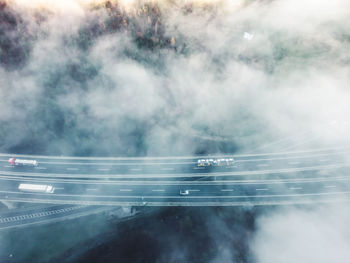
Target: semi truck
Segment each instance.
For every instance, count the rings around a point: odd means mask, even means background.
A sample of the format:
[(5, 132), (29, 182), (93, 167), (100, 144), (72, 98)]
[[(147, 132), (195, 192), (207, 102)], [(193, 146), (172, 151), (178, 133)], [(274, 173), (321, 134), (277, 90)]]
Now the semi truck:
[(31, 184), (27, 184), (21, 183), (18, 188), (19, 190), (24, 191), (34, 192), (45, 193), (53, 193), (55, 189), (53, 186), (49, 185), (45, 185)]
[(35, 160), (28, 160), (15, 158), (11, 158), (8, 160), (9, 164), (10, 164), (14, 166), (37, 166), (38, 164), (39, 163)]
[(230, 166), (234, 164), (234, 158), (217, 158), (215, 159), (199, 159), (197, 162), (197, 166), (201, 167), (214, 166)]

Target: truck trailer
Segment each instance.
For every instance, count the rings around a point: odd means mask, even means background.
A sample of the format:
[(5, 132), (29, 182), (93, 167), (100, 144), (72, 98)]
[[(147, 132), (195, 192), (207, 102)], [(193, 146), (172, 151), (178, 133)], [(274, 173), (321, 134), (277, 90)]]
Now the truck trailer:
[(234, 158), (217, 158), (213, 159), (198, 159), (197, 164), (197, 166), (207, 167), (208, 166), (231, 166), (233, 165), (235, 161)]
[(53, 186), (49, 185), (45, 185), (31, 184), (27, 184), (21, 183), (18, 188), (19, 190), (24, 191), (34, 192), (45, 193), (53, 193), (55, 189), (54, 188)]
[(13, 158), (11, 158), (8, 160), (9, 164), (10, 164), (14, 166), (37, 166), (38, 164), (39, 163), (35, 160), (29, 160)]

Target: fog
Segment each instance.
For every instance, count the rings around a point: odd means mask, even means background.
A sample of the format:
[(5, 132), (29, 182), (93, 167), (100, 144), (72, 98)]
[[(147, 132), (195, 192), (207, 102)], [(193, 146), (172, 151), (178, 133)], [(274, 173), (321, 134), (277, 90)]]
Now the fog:
[[(350, 2), (346, 0), (319, 0), (203, 1), (128, 1), (114, 2), (64, 1), (60, 3), (53, 1), (48, 5), (40, 1), (0, 1), (0, 152), (58, 155), (101, 156), (162, 156), (225, 153), (254, 152), (258, 149), (269, 151), (280, 151), (341, 145), (349, 143), (350, 83), (349, 65), (350, 61)], [(330, 206), (306, 209), (289, 207), (277, 210), (257, 219), (256, 232), (250, 246), (256, 262), (343, 262), (348, 258), (350, 241), (346, 225), (349, 215), (346, 206)], [(232, 247), (215, 235), (216, 244), (225, 248), (213, 262), (236, 262)], [(211, 218), (214, 226), (221, 222)], [(208, 225), (209, 232), (216, 228)], [(283, 145), (274, 141), (284, 140)]]
[(350, 256), (348, 248), (350, 243), (350, 233), (347, 226), (349, 218), (349, 209), (341, 205), (325, 206), (301, 208), (284, 208), (266, 216), (259, 218), (258, 223), (258, 231), (252, 244), (252, 248), (257, 262), (265, 263), (284, 262), (323, 262), (345, 262)]
[[(71, 8), (40, 8), (40, 14), (33, 3), (30, 8), (15, 1), (3, 6), (1, 69), (1, 151), (64, 155), (188, 155), (201, 153), (249, 151), (273, 140), (308, 132), (318, 138), (316, 145), (338, 142), (340, 131), (344, 136), (348, 130), (346, 117), (349, 111), (348, 68), (347, 1), (321, 1), (306, 4), (299, 1), (266, 1), (236, 4), (222, 1), (211, 4), (198, 3), (193, 5), (179, 1), (150, 2), (141, 9), (143, 2), (127, 5), (97, 3), (95, 8), (77, 3)], [(252, 39), (243, 38), (245, 31), (253, 35)]]

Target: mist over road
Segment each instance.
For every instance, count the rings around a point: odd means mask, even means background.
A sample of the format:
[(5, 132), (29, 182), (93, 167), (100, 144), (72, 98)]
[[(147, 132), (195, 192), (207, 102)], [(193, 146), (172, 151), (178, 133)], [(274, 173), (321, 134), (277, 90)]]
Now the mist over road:
[[(170, 210), (171, 223), (165, 225), (162, 218), (146, 221), (154, 231), (139, 231), (146, 241), (138, 243), (146, 247), (151, 244), (153, 256), (145, 257), (145, 262), (208, 262), (213, 263), (250, 262), (259, 263), (302, 262), (313, 263), (344, 262), (349, 256), (350, 239), (348, 224), (350, 214), (347, 201), (318, 205), (315, 201), (343, 201), (349, 197), (348, 150), (307, 154), (316, 149), (349, 146), (350, 86), (349, 62), (350, 58), (350, 2), (346, 0), (281, 0), (277, 1), (253, 0), (156, 0), (84, 1), (0, 0), (0, 153), (47, 155), (39, 160), (38, 169), (8, 167), (6, 154), (0, 156), (0, 199), (22, 201), (32, 199), (38, 202), (102, 201), (118, 203), (122, 199), (138, 205), (158, 200), (173, 203), (177, 200), (199, 202), (230, 200), (237, 205), (243, 199), (245, 205), (264, 200), (291, 203), (313, 202), (311, 206), (268, 207), (258, 214), (253, 207), (198, 210)], [(203, 156), (239, 155), (252, 152), (256, 156), (236, 157), (235, 167), (196, 169), (196, 158)], [(29, 181), (54, 185), (57, 189), (53, 195), (18, 192), (18, 184)], [(7, 247), (15, 247), (18, 239), (1, 234), (0, 261), (17, 260), (9, 257)], [(48, 156), (88, 156), (91, 160), (56, 158)], [(55, 240), (65, 240), (67, 232), (51, 236)], [(23, 244), (40, 244), (43, 240), (31, 238)], [(101, 156), (125, 158), (109, 160), (93, 159)], [(272, 153), (298, 151), (299, 155), (274, 154)], [(188, 197), (180, 196), (180, 190), (190, 190)], [(164, 156), (191, 156), (183, 160)], [(113, 248), (117, 256), (123, 242)], [(197, 257), (193, 257), (189, 251), (197, 251)], [(181, 229), (187, 234), (181, 239)]]

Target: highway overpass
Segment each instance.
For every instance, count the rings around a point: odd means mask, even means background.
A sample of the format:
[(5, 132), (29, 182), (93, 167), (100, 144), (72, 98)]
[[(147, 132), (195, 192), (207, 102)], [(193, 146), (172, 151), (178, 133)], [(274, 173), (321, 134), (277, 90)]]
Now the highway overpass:
[[(323, 202), (346, 201), (350, 200), (350, 163), (347, 158), (350, 148), (344, 147), (284, 153), (252, 154), (230, 156), (203, 156), (143, 158), (108, 158), (40, 156), (0, 154), (0, 200), (4, 201), (80, 205), (141, 206), (212, 206), (292, 204)], [(233, 157), (236, 161), (228, 166), (210, 167), (197, 167), (197, 159), (216, 158), (229, 158)], [(38, 193), (18, 190), (20, 183), (52, 185), (56, 190), (52, 193)], [(18, 167), (7, 164), (10, 157), (38, 160), (38, 167)], [(179, 193), (186, 192), (185, 196)]]

